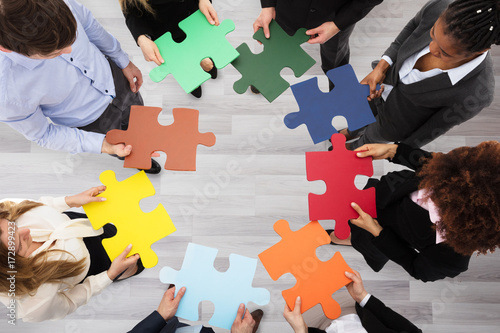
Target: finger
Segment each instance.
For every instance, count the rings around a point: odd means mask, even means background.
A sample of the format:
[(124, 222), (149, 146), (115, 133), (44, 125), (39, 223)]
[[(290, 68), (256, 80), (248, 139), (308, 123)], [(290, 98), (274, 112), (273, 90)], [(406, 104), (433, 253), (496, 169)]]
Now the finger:
[(140, 71), (141, 70), (138, 70), (138, 74), (136, 76), (136, 82), (135, 82), (137, 87), (136, 92), (139, 90), (143, 83), (143, 79), (142, 74)]
[(216, 24), (215, 23), (215, 22), (211, 14), (210, 9), (208, 9), (202, 14), (204, 14), (208, 22), (212, 25)]
[(127, 80), (129, 81), (130, 90), (135, 93), (136, 91), (136, 86), (133, 75), (131, 76), (127, 76)]
[(346, 271), (345, 273), (346, 277), (353, 281), (354, 282), (358, 282), (359, 280), (359, 278), (354, 274), (350, 272)]
[[(180, 301), (184, 295), (186, 291), (186, 287), (181, 287), (183, 288), (180, 288), (175, 299), (176, 302), (180, 302)], [(175, 290), (175, 286), (174, 288), (171, 288)]]
[(132, 244), (129, 244), (115, 260), (119, 258), (122, 259), (124, 259), (130, 252), (132, 248)]
[(213, 21), (216, 26), (219, 26), (219, 21), (217, 13), (213, 7), (209, 9), (211, 17), (212, 17)]
[(301, 298), (299, 295), (296, 299), (294, 308), (293, 312), (298, 313), (300, 314), (301, 308)]
[(124, 157), (130, 155), (130, 154), (132, 150), (132, 146), (130, 145), (126, 145), (128, 146), (123, 147), (119, 153), (116, 154), (122, 157)]
[(152, 152), (151, 157), (159, 157), (162, 156), (158, 153), (153, 153)]
[(320, 35), (316, 36), (318, 37), (310, 38), (307, 42), (310, 44), (322, 44), (324, 42), (324, 38)]
[(156, 48), (155, 53), (157, 60), (161, 61), (159, 62), (163, 64), (165, 62), (162, 56), (161, 55), (161, 54), (157, 47)]
[(270, 35), (269, 24), (267, 24), (263, 26), (264, 34), (267, 40), (268, 39), (270, 38)]
[(248, 309), (246, 309), (245, 314), (243, 320), (247, 322), (251, 325), (255, 324), (255, 322)]
[(160, 59), (161, 56), (155, 52), (153, 57), (152, 60), (156, 65), (160, 66), (162, 63), (162, 61)]
[(90, 202), (101, 202), (106, 201), (106, 198), (104, 197), (96, 197), (94, 196), (90, 198), (89, 201)]
[(313, 36), (320, 33), (322, 31), (318, 28), (312, 28), (314, 29), (310, 29), (305, 32), (306, 35)]
[(253, 23), (253, 27), (254, 33), (258, 31), (262, 26), (262, 24), (261, 26), (259, 22), (258, 24), (258, 20)]
[(353, 202), (352, 201), (351, 205), (354, 210), (361, 216), (365, 214), (365, 213), (361, 208), (360, 206)]
[(240, 321), (243, 316), (245, 308), (245, 306), (242, 302), (239, 306), (237, 313), (236, 320), (240, 319)]

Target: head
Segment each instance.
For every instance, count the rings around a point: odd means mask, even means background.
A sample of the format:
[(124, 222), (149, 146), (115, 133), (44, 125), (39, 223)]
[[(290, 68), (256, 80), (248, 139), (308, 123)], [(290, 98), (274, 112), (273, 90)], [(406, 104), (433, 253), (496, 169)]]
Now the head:
[(488, 50), (494, 44), (500, 44), (500, 1), (496, 0), (456, 0), (450, 4), (433, 26), (430, 32), (432, 40), (429, 46), (431, 54), (452, 65), (459, 65), (469, 61)]
[[(45, 283), (58, 282), (70, 277), (76, 276), (82, 273), (85, 268), (85, 263), (83, 259), (79, 261), (71, 260), (48, 260), (48, 257), (51, 252), (65, 252), (58, 250), (49, 250), (41, 252), (30, 257), (32, 240), (29, 228), (18, 228), (16, 220), (25, 213), (34, 208), (41, 206), (43, 204), (30, 201), (24, 201), (18, 204), (11, 202), (4, 202), (0, 203), (0, 293), (8, 293), (10, 288), (10, 282), (6, 279), (11, 276), (8, 272), (13, 270), (17, 271), (16, 276), (16, 296), (22, 296), (28, 294), (33, 294), (37, 290), (39, 286)], [(14, 268), (10, 267), (10, 263), (14, 265)], [(8, 260), (12, 258), (15, 260)]]
[(438, 208), (441, 220), (436, 224), (436, 228), (444, 233), (447, 242), (458, 254), (469, 255), (476, 251), (482, 254), (493, 252), (500, 244), (500, 172), (500, 143), (492, 141), (482, 143), (475, 147), (461, 147), (453, 150), (446, 154), (436, 152), (417, 175), (421, 178), (419, 188), (429, 190), (429, 196)]
[(31, 58), (40, 59), (44, 59), (53, 58), (64, 53), (71, 53), (71, 46), (76, 38), (77, 23), (69, 8), (63, 0), (0, 0), (0, 51), (7, 52), (15, 52)]
[(156, 14), (148, 1), (149, 0), (119, 0), (120, 6), (122, 10), (123, 13), (127, 14), (131, 8), (135, 9), (140, 13), (144, 10), (154, 15)]

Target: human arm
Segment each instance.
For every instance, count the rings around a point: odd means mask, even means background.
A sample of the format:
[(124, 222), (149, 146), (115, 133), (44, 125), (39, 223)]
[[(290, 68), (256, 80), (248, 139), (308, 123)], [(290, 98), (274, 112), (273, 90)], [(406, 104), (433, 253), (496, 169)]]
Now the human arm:
[(353, 270), (353, 272), (352, 273), (347, 271), (345, 273), (346, 277), (353, 281), (346, 285), (346, 287), (348, 291), (351, 296), (356, 302), (356, 303), (361, 304), (362, 302), (366, 302), (367, 300), (366, 298), (370, 296), (365, 289), (359, 272)]
[(66, 196), (65, 199), (66, 204), (71, 208), (76, 207), (80, 207), (91, 202), (99, 202), (107, 200), (103, 197), (97, 197), (97, 195), (103, 192), (107, 188), (103, 186), (93, 187), (81, 193), (71, 196)]
[[(361, 84), (369, 85), (370, 90), (370, 94), (367, 99), (370, 101), (373, 99), (381, 97), (384, 90), (384, 86), (382, 84), (391, 65), (385, 59), (381, 59), (376, 66), (364, 79), (360, 81), (360, 85)], [(377, 83), (380, 85), (380, 89), (376, 90)]]
[(283, 315), (286, 320), (290, 325), (293, 329), (295, 333), (308, 333), (308, 328), (306, 324), (300, 311), (301, 307), (301, 299), (299, 295), (296, 299), (294, 309), (293, 311), (289, 308), (287, 304), (285, 304)]
[(254, 33), (258, 31), (261, 28), (263, 28), (264, 34), (266, 38), (270, 38), (270, 34), (269, 25), (272, 20), (276, 18), (276, 13), (275, 6), (268, 6), (264, 7), (264, 5), (261, 11), (261, 12), (256, 20), (253, 24)]
[(248, 310), (249, 309), (245, 309), (245, 305), (241, 303), (238, 309), (236, 317), (231, 328), (231, 333), (252, 333), (253, 328), (255, 325), (255, 321)]
[(210, 0), (199, 0), (199, 7), (200, 11), (204, 14), (210, 24), (218, 26), (220, 23), (218, 18), (217, 13), (212, 4)]
[(375, 160), (378, 159), (387, 159), (394, 163), (402, 165), (414, 170), (418, 170), (428, 159), (433, 157), (431, 153), (418, 148), (415, 148), (409, 145), (402, 143), (395, 144), (366, 144), (356, 149), (357, 156), (362, 158), (371, 157)]
[(422, 331), (405, 318), (388, 307), (376, 297), (372, 296), (362, 308), (356, 305), (356, 310), (360, 316), (363, 327), (369, 331), (372, 331), (382, 333), (396, 333), (400, 332), (415, 333), (421, 333)]

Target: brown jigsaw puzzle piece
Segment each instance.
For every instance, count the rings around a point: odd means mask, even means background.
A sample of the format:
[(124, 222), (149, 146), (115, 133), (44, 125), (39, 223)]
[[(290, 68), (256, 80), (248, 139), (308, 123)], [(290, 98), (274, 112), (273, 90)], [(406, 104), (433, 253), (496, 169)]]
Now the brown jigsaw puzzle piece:
[(215, 136), (212, 132), (202, 133), (198, 132), (198, 123), (199, 111), (194, 109), (182, 108), (173, 108), (173, 114), (174, 120), (173, 124), (166, 126), (158, 124), (158, 116), (162, 109), (158, 107), (151, 107), (135, 105), (131, 107), (129, 125), (128, 130), (112, 130), (107, 133), (106, 140), (111, 144), (116, 144), (123, 143), (127, 145), (132, 145), (132, 153), (125, 158), (124, 167), (130, 168), (147, 169), (151, 168), (151, 154), (156, 151), (164, 151), (167, 155), (167, 159), (164, 167), (168, 170), (191, 171), (196, 171), (196, 155), (197, 145), (201, 144), (209, 147), (214, 145), (216, 140)]

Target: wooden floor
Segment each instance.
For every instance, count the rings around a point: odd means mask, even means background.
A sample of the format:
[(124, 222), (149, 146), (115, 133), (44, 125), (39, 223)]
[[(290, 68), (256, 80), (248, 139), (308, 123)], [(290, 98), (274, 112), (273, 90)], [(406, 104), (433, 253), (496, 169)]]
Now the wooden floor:
[[(292, 131), (283, 126), (283, 115), (299, 110), (290, 89), (270, 104), (262, 97), (246, 93), (238, 96), (231, 87), (240, 75), (231, 65), (218, 72), (220, 78), (203, 83), (203, 98), (197, 99), (184, 93), (171, 76), (160, 83), (153, 83), (147, 75), (153, 65), (145, 62), (126, 27), (116, 0), (82, 0), (107, 30), (117, 37), (134, 62), (143, 71), (145, 82), (142, 91), (146, 105), (163, 107), (161, 122), (166, 125), (172, 121), (171, 110), (177, 106), (200, 109), (200, 132), (213, 131), (218, 139), (213, 148), (198, 147), (197, 172), (179, 172), (165, 171), (151, 178), (158, 195), (142, 200), (141, 207), (146, 211), (153, 209), (159, 202), (163, 203), (177, 227), (177, 232), (152, 246), (161, 260), (157, 266), (130, 280), (114, 284), (66, 319), (56, 322), (20, 323), (14, 328), (6, 324), (5, 308), (0, 309), (0, 332), (126, 332), (156, 308), (166, 287), (158, 280), (158, 274), (163, 265), (180, 269), (187, 245), (191, 242), (220, 249), (214, 266), (223, 271), (229, 267), (228, 256), (233, 253), (256, 258), (258, 254), (281, 239), (271, 228), (277, 219), (287, 219), (294, 231), (308, 222), (307, 193), (322, 193), (325, 189), (323, 182), (307, 182), (304, 151), (326, 150), (325, 143), (313, 145), (304, 126)], [(500, 253), (472, 258), (469, 271), (456, 278), (427, 284), (414, 280), (397, 265), (390, 263), (379, 273), (374, 273), (354, 249), (327, 245), (317, 250), (319, 259), (328, 260), (338, 249), (352, 267), (361, 272), (367, 289), (429, 333), (448, 332), (462, 333), (469, 332), (496, 333), (500, 331)], [(98, 176), (104, 170), (113, 169), (121, 181), (136, 171), (122, 168), (122, 162), (107, 156), (85, 154), (75, 155), (45, 150), (31, 143), (5, 125), (0, 123), (0, 169), (2, 176), (1, 197), (37, 198), (43, 195), (63, 195), (77, 193), (99, 183)], [(360, 79), (369, 73), (371, 61), (378, 58), (400, 30), (423, 4), (424, 0), (386, 0), (358, 24), (351, 40), (351, 61)], [(496, 93), (495, 102), (474, 119), (454, 129), (427, 147), (432, 151), (446, 151), (464, 145), (474, 145), (485, 140), (498, 140), (500, 124), (500, 93)], [(259, 12), (259, 1), (231, 0), (216, 0), (215, 5), (221, 19), (233, 19), (237, 29), (226, 37), (234, 47), (246, 41), (256, 53), (262, 49), (252, 38), (252, 24)], [(266, 312), (259, 332), (291, 332), (282, 315), (284, 304), (280, 291), (294, 285), (294, 277), (288, 274), (273, 282), (259, 261), (254, 287), (266, 287), (271, 291), (272, 302), (262, 309)], [(293, 84), (320, 75), (320, 87), (326, 92), (327, 84), (318, 63), (298, 80), (289, 69), (282, 70), (283, 77)], [(207, 324), (215, 307), (209, 302), (203, 302), (200, 309), (202, 323)], [(353, 301), (349, 300), (345, 289), (335, 294), (336, 299), (343, 300), (345, 312), (352, 311)], [(395, 169), (386, 162), (377, 161), (375, 165), (376, 177)], [(492, 51), (496, 62), (495, 73), (500, 75), (499, 49), (495, 47)], [(318, 61), (318, 46), (306, 45), (307, 51)], [(333, 226), (332, 222), (325, 221), (323, 227)], [(161, 162), (167, 157), (162, 153)]]

